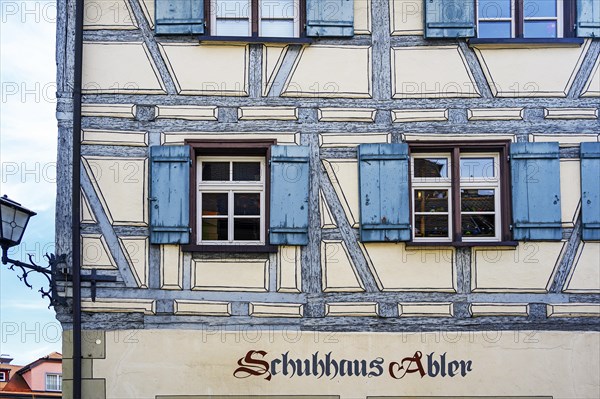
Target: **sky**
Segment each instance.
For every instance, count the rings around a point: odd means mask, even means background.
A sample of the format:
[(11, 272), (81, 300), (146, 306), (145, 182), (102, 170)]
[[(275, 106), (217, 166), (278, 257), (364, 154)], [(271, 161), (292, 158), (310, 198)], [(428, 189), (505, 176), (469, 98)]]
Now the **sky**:
[[(9, 253), (10, 258), (26, 261), (30, 253), (37, 264), (47, 266), (44, 253), (54, 253), (54, 210), (55, 198), (57, 125), (55, 117), (56, 98), (55, 28), (56, 16), (56, 0), (0, 0), (0, 80), (1, 84), (0, 103), (0, 195), (5, 195), (37, 213), (30, 221), (21, 245), (12, 249)], [(48, 309), (48, 299), (42, 299), (38, 290), (45, 281), (43, 276), (30, 278), (32, 291), (19, 280), (17, 272), (9, 270), (6, 265), (0, 265), (0, 352), (14, 358), (12, 364), (24, 365), (54, 351), (61, 352), (61, 327), (52, 308)]]

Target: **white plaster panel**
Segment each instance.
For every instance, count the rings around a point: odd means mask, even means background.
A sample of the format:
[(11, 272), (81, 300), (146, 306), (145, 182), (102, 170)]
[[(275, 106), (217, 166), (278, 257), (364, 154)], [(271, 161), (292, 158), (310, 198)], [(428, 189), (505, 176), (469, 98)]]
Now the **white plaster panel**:
[(363, 34), (371, 34), (371, 4), (372, 0), (354, 0), (354, 32), (356, 35)]
[[(252, 139), (277, 140), (277, 144), (300, 145), (300, 137), (298, 132), (279, 132), (228, 132), (228, 134), (237, 139)], [(223, 139), (223, 132), (165, 132), (161, 134), (161, 144), (166, 145), (183, 144), (185, 140), (218, 139)]]
[(281, 66), (284, 57), (288, 50), (288, 46), (282, 45), (275, 45), (269, 44), (263, 46), (262, 69), (262, 95), (267, 96), (273, 83), (275, 77)]
[(104, 269), (117, 269), (115, 261), (104, 238), (101, 234), (81, 234), (81, 246), (82, 266), (83, 268)]
[(415, 291), (438, 292), (455, 292), (455, 285), (456, 275), (454, 263), (455, 254), (453, 248), (406, 248), (405, 243), (365, 243), (360, 245), (381, 291)]
[(589, 41), (586, 45), (579, 47), (542, 47), (530, 48), (526, 47), (514, 48), (476, 48), (475, 51), (494, 96), (499, 97), (565, 97), (568, 92), (579, 69), (584, 56), (589, 46)]
[(319, 196), (320, 212), (321, 224), (321, 228), (325, 229), (329, 229), (336, 228), (337, 226), (330, 208), (328, 203), (322, 191), (321, 190)]
[(323, 160), (323, 165), (341, 203), (347, 218), (353, 228), (358, 228), (359, 207), (358, 188), (358, 168), (356, 160)]
[(453, 307), (452, 303), (399, 303), (398, 308), (400, 317), (453, 317)]
[(95, 302), (90, 299), (82, 299), (81, 306), (83, 312), (113, 312), (128, 313), (141, 312), (147, 315), (152, 315), (156, 313), (156, 300), (143, 299), (101, 298), (97, 298)]
[(560, 257), (564, 242), (525, 242), (518, 245), (515, 249), (497, 248), (474, 248), (472, 258), (472, 287), (474, 292), (521, 292), (542, 293), (546, 292), (551, 284), (555, 268)]
[(241, 120), (298, 120), (298, 110), (294, 107), (238, 107), (238, 118)]
[(362, 302), (342, 302), (338, 303), (326, 303), (326, 316), (352, 316), (356, 317), (367, 316), (378, 316), (378, 303)]
[(155, 0), (141, 0), (140, 3), (142, 10), (147, 21), (151, 29), (155, 29), (154, 28), (155, 20), (154, 22), (155, 14), (155, 8), (154, 4)]
[(160, 245), (160, 285), (161, 289), (170, 290), (183, 290), (183, 264), (182, 266), (183, 257), (179, 245)]
[(534, 134), (530, 134), (528, 138), (529, 142), (559, 142), (560, 147), (579, 147), (582, 142), (595, 142), (600, 141), (600, 134)]
[(545, 108), (544, 111), (545, 119), (598, 119), (598, 108)]
[(88, 103), (86, 104), (82, 104), (82, 116), (87, 117), (93, 117), (95, 116), (102, 117), (125, 118), (134, 119), (136, 111), (136, 106), (133, 104), (92, 104)]
[(600, 97), (600, 55), (596, 60), (595, 64), (588, 80), (584, 88), (582, 93), (582, 97)]
[(231, 316), (231, 304), (227, 302), (201, 301), (188, 300), (174, 300), (174, 312), (176, 315), (207, 316)]
[(423, 21), (424, 17), (423, 12), (423, 1), (407, 0), (389, 0), (390, 8), (391, 35), (422, 35), (424, 30)]
[(370, 47), (362, 46), (339, 46), (311, 45), (302, 49), (288, 78), (283, 89), (282, 96), (293, 97), (368, 98), (372, 97), (371, 74), (372, 53)]
[(368, 108), (318, 108), (318, 120), (321, 122), (375, 122), (376, 109)]
[(255, 317), (294, 317), (298, 318), (303, 316), (303, 304), (265, 303), (249, 303), (249, 315)]
[(245, 45), (190, 44), (176, 43), (164, 43), (159, 45), (161, 51), (177, 87), (178, 93), (184, 95), (248, 96), (248, 68), (249, 46)]
[(319, 142), (320, 146), (325, 148), (340, 147), (355, 147), (361, 144), (370, 143), (389, 143), (391, 140), (391, 134), (387, 133), (363, 133), (359, 135), (356, 135), (344, 133), (319, 133)]
[(600, 293), (600, 242), (582, 242), (577, 251), (570, 275), (567, 282), (565, 292), (574, 293)]
[(268, 269), (269, 261), (260, 259), (255, 260), (247, 259), (238, 259), (240, 260), (222, 261), (209, 261), (193, 260), (192, 271), (192, 290), (198, 290), (221, 291), (235, 291), (264, 292), (268, 291), (269, 271)]
[(83, 49), (83, 64), (82, 91), (87, 94), (115, 94), (119, 93), (140, 94), (166, 94), (165, 88), (158, 71), (145, 44), (141, 42), (84, 42)]
[(124, 253), (133, 275), (139, 288), (148, 288), (148, 274), (149, 262), (148, 258), (149, 254), (149, 246), (148, 237), (144, 236), (135, 237), (133, 236), (124, 236), (119, 238), (119, 242)]
[(551, 304), (547, 305), (547, 317), (600, 317), (600, 305), (596, 304), (591, 304), (579, 303), (577, 304)]
[(277, 256), (277, 292), (296, 293), (301, 292), (301, 283), (302, 279), (301, 268), (301, 247), (297, 246), (279, 246)]
[(470, 312), (474, 317), (493, 316), (520, 316), (525, 317), (529, 315), (529, 308), (528, 304), (518, 304), (496, 303), (474, 303), (470, 305)]
[(81, 144), (106, 145), (129, 146), (144, 147), (148, 145), (148, 138), (146, 132), (130, 131), (102, 130), (90, 129), (86, 129), (82, 131), (81, 138)]
[(84, 17), (84, 30), (111, 29), (129, 30), (138, 28), (137, 24), (132, 16), (133, 14), (128, 1), (124, 0), (85, 0), (83, 13)]
[(86, 195), (82, 189), (81, 194), (81, 206), (80, 211), (81, 209), (80, 217), (81, 223), (85, 223), (92, 224), (97, 223), (97, 220), (92, 210)]
[(580, 167), (580, 161), (575, 159), (560, 159), (560, 183), (561, 196), (560, 200), (561, 206), (562, 223), (564, 227), (574, 227), (580, 205), (581, 195), (581, 187), (580, 182), (581, 178)]
[[(398, 47), (392, 48), (392, 93), (394, 99), (413, 98), (445, 98), (464, 97), (471, 98), (480, 96), (479, 92), (464, 55), (458, 46), (417, 46), (415, 47)], [(440, 60), (443, 60), (443, 68), (440, 68)]]
[(449, 109), (400, 109), (396, 110), (392, 110), (392, 122), (423, 122), (427, 121), (431, 122), (436, 121), (447, 121), (448, 119)]
[(156, 119), (166, 119), (170, 118), (174, 119), (193, 120), (203, 120), (216, 121), (218, 117), (218, 108), (214, 106), (185, 106), (181, 105), (175, 106), (160, 105), (156, 106), (157, 112)]
[(147, 163), (145, 158), (127, 158), (93, 157), (83, 157), (84, 167), (101, 202), (104, 210), (110, 222), (114, 225), (124, 225), (147, 226)]
[(524, 108), (471, 108), (467, 110), (468, 114), (468, 120), (474, 120), (472, 121), (483, 120), (522, 120), (523, 116)]
[(343, 241), (321, 241), (322, 286), (324, 292), (359, 292), (364, 291), (364, 287), (361, 281), (355, 266)]

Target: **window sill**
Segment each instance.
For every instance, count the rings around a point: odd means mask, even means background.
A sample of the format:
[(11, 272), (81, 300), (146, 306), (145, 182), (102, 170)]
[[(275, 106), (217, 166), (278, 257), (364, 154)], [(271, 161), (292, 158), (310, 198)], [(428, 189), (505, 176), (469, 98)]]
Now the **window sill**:
[(519, 243), (516, 241), (483, 242), (418, 242), (410, 241), (405, 243), (407, 248), (416, 247), (454, 247), (458, 248), (465, 247), (509, 247), (513, 248), (518, 246)]
[(224, 42), (247, 43), (261, 43), (259, 44), (268, 43), (298, 44), (309, 44), (313, 42), (313, 39), (305, 37), (296, 38), (282, 37), (254, 37), (240, 36), (242, 37), (234, 36), (213, 36), (203, 35), (197, 37), (200, 42)]
[(469, 47), (480, 49), (494, 48), (495, 49), (527, 48), (567, 47), (580, 47), (584, 42), (584, 38), (502, 38), (495, 39), (491, 38), (473, 38), (468, 40)]
[(204, 245), (189, 244), (185, 245), (182, 245), (182, 251), (187, 252), (210, 253), (276, 253), (278, 249), (278, 246), (270, 245)]

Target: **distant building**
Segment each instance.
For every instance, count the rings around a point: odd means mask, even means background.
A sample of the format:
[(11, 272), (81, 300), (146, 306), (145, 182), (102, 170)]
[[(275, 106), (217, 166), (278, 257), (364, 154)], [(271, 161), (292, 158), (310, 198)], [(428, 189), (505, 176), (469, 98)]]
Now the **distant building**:
[(4, 356), (0, 357), (0, 398), (4, 399), (29, 398), (43, 399), (48, 398), (62, 398), (62, 354), (54, 352), (46, 356), (38, 359), (24, 366), (14, 365), (9, 363), (14, 359)]

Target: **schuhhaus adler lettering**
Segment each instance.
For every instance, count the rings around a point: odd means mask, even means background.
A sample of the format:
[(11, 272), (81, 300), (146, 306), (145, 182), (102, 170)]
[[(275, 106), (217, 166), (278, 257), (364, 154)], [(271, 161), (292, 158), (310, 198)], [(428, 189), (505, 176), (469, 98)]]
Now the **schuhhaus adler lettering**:
[(458, 360), (448, 360), (446, 353), (439, 355), (432, 352), (423, 359), (422, 352), (416, 351), (413, 356), (405, 357), (398, 361), (387, 362), (383, 357), (377, 357), (370, 360), (362, 359), (336, 359), (331, 351), (323, 355), (316, 351), (310, 358), (300, 359), (291, 357), (289, 351), (269, 361), (267, 352), (260, 350), (252, 350), (237, 361), (238, 367), (233, 373), (234, 377), (241, 379), (256, 376), (269, 381), (275, 376), (281, 375), (289, 378), (296, 377), (313, 377), (317, 379), (325, 377), (331, 379), (339, 377), (363, 377), (372, 378), (386, 375), (397, 380), (402, 379), (408, 374), (417, 374), (421, 377), (465, 377), (472, 369), (472, 361)]

